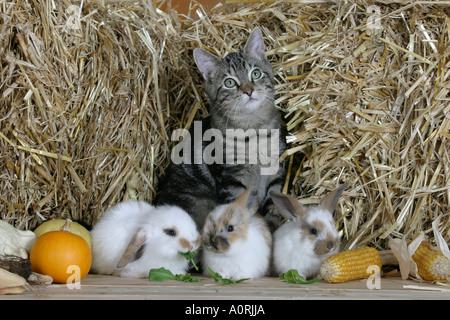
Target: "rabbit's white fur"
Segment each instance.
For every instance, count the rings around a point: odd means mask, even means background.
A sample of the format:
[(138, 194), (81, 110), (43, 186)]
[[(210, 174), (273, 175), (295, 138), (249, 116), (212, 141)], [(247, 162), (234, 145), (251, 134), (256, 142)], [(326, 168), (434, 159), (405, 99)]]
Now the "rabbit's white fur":
[[(185, 211), (178, 207), (168, 206), (154, 207), (144, 201), (133, 201), (129, 200), (118, 204), (106, 212), (91, 231), (93, 255), (92, 271), (96, 273), (118, 275), (124, 277), (133, 277), (138, 278), (147, 277), (150, 269), (163, 267), (170, 270), (175, 274), (186, 273), (190, 263), (178, 252), (196, 251), (200, 243), (199, 233), (193, 220)], [(116, 267), (121, 259), (131, 240), (138, 231), (146, 236), (138, 258), (122, 267)], [(166, 232), (172, 229), (176, 230), (176, 236), (171, 236)]]
[(291, 269), (295, 269), (306, 279), (316, 277), (319, 271), (322, 262), (328, 257), (338, 252), (340, 243), (338, 232), (333, 217), (334, 208), (341, 194), (346, 186), (344, 185), (336, 190), (327, 194), (319, 205), (304, 207), (294, 198), (288, 195), (284, 195), (274, 192), (270, 194), (273, 201), (278, 210), (288, 221), (278, 228), (274, 234), (273, 255), (273, 269), (276, 274), (284, 273)]
[[(237, 279), (262, 277), (268, 273), (270, 263), (272, 238), (268, 226), (264, 219), (255, 215), (255, 210), (253, 206), (252, 200), (256, 195), (256, 188), (249, 197), (250, 188), (234, 202), (226, 205), (222, 205), (218, 207), (210, 213), (206, 221), (203, 231), (203, 242), (204, 248), (202, 258), (202, 264), (205, 274), (210, 275), (206, 269), (208, 267), (213, 271), (221, 274), (224, 278)], [(225, 229), (230, 225), (234, 226), (234, 232), (229, 232)], [(212, 244), (215, 241), (222, 241), (224, 246), (218, 243)], [(210, 240), (215, 237), (222, 239), (220, 240)]]
[[(279, 274), (286, 272), (291, 269), (295, 269), (305, 278), (311, 278), (316, 276), (324, 259), (338, 252), (339, 248), (337, 244), (333, 249), (324, 254), (319, 255), (314, 251), (317, 240), (311, 241), (301, 230), (298, 224), (293, 221), (287, 221), (274, 233), (273, 266), (276, 273)], [(324, 226), (319, 232), (325, 237), (329, 237), (334, 239), (338, 239), (338, 234), (330, 212), (319, 207), (311, 208), (305, 217), (306, 223), (311, 224), (315, 221), (322, 221)]]

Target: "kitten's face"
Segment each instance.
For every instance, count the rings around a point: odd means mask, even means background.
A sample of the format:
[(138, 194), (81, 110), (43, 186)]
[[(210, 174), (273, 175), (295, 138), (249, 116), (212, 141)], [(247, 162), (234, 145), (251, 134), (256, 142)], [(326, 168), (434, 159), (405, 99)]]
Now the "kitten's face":
[(209, 97), (213, 111), (223, 117), (248, 116), (264, 106), (273, 108), (274, 98), (273, 70), (265, 55), (263, 38), (259, 29), (255, 29), (250, 36), (242, 52), (228, 54), (222, 59), (202, 49), (194, 49), (194, 57), (197, 65), (203, 74), (205, 81), (205, 89)]
[(263, 61), (259, 61), (248, 54), (242, 53), (231, 53), (224, 57), (218, 65), (213, 79), (206, 88), (208, 94), (211, 100), (212, 105), (220, 108), (224, 108), (224, 111), (233, 112), (250, 113), (255, 111), (265, 102), (269, 102), (273, 104), (274, 91), (271, 71)]

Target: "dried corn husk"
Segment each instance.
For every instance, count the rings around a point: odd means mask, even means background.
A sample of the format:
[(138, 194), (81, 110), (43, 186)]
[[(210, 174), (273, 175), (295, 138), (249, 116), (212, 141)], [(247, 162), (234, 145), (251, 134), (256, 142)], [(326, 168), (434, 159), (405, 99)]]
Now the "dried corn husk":
[(30, 286), (24, 278), (14, 273), (8, 271), (0, 267), (0, 294), (14, 294), (21, 293), (27, 290), (31, 290), (35, 291), (35, 289)]
[(405, 239), (392, 239), (389, 241), (389, 245), (394, 255), (397, 259), (399, 263), (399, 267), (402, 279), (407, 279), (410, 275), (415, 278), (421, 279), (418, 270), (416, 262), (412, 258), (414, 253), (424, 240), (424, 234), (420, 233), (414, 240), (409, 242)]
[[(440, 247), (432, 247), (423, 232), (421, 232), (411, 241), (407, 241), (407, 238), (397, 239), (392, 239), (388, 242), (392, 250), (392, 253), (398, 261), (402, 279), (406, 279), (410, 276), (417, 279), (422, 280), (423, 276), (419, 272), (422, 268), (423, 275), (427, 275), (424, 279), (433, 281), (433, 276), (430, 276), (428, 271), (429, 265), (427, 261), (418, 261), (415, 255), (421, 245), (422, 246), (426, 247), (440, 255), (440, 259), (438, 265), (438, 269), (431, 272), (434, 276), (440, 273), (440, 277), (434, 278), (434, 280), (448, 280), (450, 273), (450, 258), (445, 254), (448, 254), (449, 248), (445, 242), (438, 242)], [(436, 229), (435, 234), (436, 239), (442, 238), (442, 236)], [(418, 263), (420, 263), (420, 267), (419, 269)], [(424, 272), (425, 269), (428, 272)]]
[(28, 282), (40, 285), (48, 285), (52, 284), (53, 280), (54, 279), (50, 276), (41, 274), (35, 272), (31, 272), (33, 273), (29, 276), (27, 280)]

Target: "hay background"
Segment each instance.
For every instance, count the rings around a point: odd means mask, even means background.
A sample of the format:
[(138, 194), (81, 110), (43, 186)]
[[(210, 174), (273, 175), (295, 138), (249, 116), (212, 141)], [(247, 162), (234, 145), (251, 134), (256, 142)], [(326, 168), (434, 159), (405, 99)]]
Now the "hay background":
[[(450, 177), (449, 156), (450, 98), (449, 43), (450, 33), (449, 2), (365, 1), (306, 1), (254, 3), (219, 6), (195, 19), (155, 11), (154, 2), (108, 1), (84, 1), (79, 17), (80, 1), (23, 1), (0, 1), (0, 216), (20, 229), (33, 229), (44, 219), (69, 216), (90, 226), (112, 205), (128, 198), (152, 201), (158, 180), (170, 160), (170, 134), (175, 128), (188, 127), (193, 120), (207, 114), (200, 76), (192, 60), (192, 48), (202, 46), (220, 55), (228, 51), (241, 49), (251, 29), (260, 25), (265, 36), (268, 55), (275, 69), (277, 86), (277, 102), (289, 130), (288, 173), (285, 190), (294, 194), (304, 203), (315, 203), (329, 190), (342, 183), (350, 185), (336, 211), (344, 245), (348, 248), (368, 244), (384, 248), (389, 237), (411, 237), (422, 229), (432, 239), (431, 222), (442, 213), (440, 229), (446, 240), (450, 240)], [(367, 23), (376, 12), (367, 10), (374, 3), (380, 9), (382, 29), (367, 30)]]

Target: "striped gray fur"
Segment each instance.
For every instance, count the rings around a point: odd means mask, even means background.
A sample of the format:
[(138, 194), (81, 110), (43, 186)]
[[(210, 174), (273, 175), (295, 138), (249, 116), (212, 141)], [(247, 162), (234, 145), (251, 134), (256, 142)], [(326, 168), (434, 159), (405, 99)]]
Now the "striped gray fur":
[[(204, 78), (205, 88), (209, 101), (210, 115), (201, 122), (202, 137), (195, 136), (192, 128), (190, 132), (192, 139), (202, 139), (204, 133), (212, 128), (221, 133), (221, 137), (215, 136), (216, 142), (223, 146), (221, 157), (224, 163), (195, 163), (195, 153), (204, 152), (211, 141), (203, 141), (201, 150), (195, 148), (192, 142), (190, 163), (171, 163), (159, 186), (159, 193), (155, 201), (156, 205), (170, 204), (180, 206), (191, 214), (200, 230), (203, 226), (207, 214), (219, 204), (230, 203), (251, 186), (257, 186), (259, 202), (259, 213), (267, 219), (272, 230), (278, 226), (280, 220), (268, 194), (270, 190), (280, 191), (284, 178), (283, 163), (279, 164), (279, 156), (285, 149), (285, 135), (280, 120), (280, 116), (274, 104), (274, 79), (272, 67), (265, 54), (263, 38), (260, 29), (256, 28), (250, 36), (242, 52), (234, 52), (220, 58), (202, 49), (194, 49), (194, 59)], [(261, 145), (258, 150), (256, 164), (250, 160), (255, 156), (252, 152), (239, 153), (240, 149), (250, 150), (255, 147), (254, 143), (262, 141), (268, 137), (267, 148), (263, 152), (277, 161), (273, 174), (261, 174), (261, 170), (266, 164), (260, 154)], [(227, 132), (239, 132), (245, 135), (238, 135), (240, 139), (233, 139), (234, 143), (233, 154), (231, 147), (230, 140), (226, 140)], [(277, 155), (270, 154), (271, 138), (276, 133)]]

